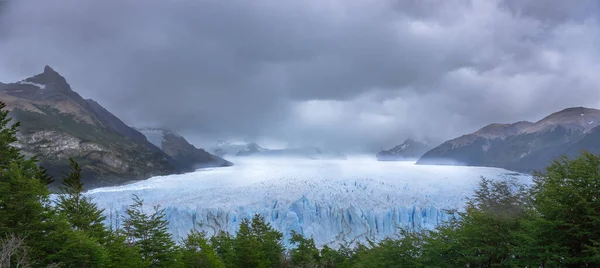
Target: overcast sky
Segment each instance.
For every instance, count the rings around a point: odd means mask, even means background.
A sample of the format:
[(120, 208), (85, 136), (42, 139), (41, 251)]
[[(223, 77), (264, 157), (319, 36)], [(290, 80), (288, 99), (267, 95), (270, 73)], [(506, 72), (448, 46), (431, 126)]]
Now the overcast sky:
[(9, 0), (0, 10), (0, 81), (11, 82), (39, 73), (48, 64), (65, 76), (75, 90), (86, 98), (92, 98), (131, 125), (165, 127), (181, 132), (197, 144), (205, 145), (217, 139), (265, 139), (299, 145), (328, 145), (349, 150), (373, 150), (398, 144), (408, 137), (440, 141), (473, 131), (487, 124), (539, 119), (552, 112), (571, 106), (600, 107), (600, 0), (524, 0), (405, 0), (52, 0)]

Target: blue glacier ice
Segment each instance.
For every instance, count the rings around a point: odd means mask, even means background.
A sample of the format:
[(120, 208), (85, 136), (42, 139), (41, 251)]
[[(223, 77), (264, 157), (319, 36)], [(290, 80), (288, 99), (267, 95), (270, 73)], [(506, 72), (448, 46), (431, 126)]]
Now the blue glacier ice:
[(236, 166), (222, 168), (202, 169), (191, 173), (156, 177), (124, 186), (100, 188), (92, 190), (87, 193), (113, 219), (117, 219), (131, 202), (132, 193), (145, 200), (146, 211), (150, 211), (155, 204), (165, 208), (170, 230), (176, 239), (181, 239), (194, 227), (211, 235), (223, 230), (235, 234), (242, 219), (258, 213), (289, 238), (291, 229), (312, 237), (319, 246), (327, 245), (336, 247), (340, 244), (353, 243), (368, 239), (376, 240), (397, 234), (399, 227), (432, 228), (449, 218), (447, 209), (461, 209), (481, 178), (498, 179), (513, 177), (524, 182), (530, 182), (529, 176), (496, 168), (416, 165), (412, 162), (379, 162), (369, 157), (357, 157), (344, 160), (259, 159), (253, 158), (234, 159)]

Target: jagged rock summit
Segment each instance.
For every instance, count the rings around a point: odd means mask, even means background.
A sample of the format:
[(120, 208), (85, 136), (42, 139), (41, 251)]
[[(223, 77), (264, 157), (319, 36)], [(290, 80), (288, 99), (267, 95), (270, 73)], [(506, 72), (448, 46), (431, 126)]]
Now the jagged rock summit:
[(82, 167), (86, 188), (113, 185), (146, 178), (151, 176), (178, 173), (191, 170), (196, 166), (175, 159), (148, 141), (143, 134), (127, 125), (92, 99), (84, 99), (72, 89), (64, 77), (47, 65), (42, 73), (14, 83), (0, 85), (0, 101), (6, 103), (12, 117), (21, 123), (17, 144), (27, 156), (37, 155), (42, 165), (60, 182), (60, 178), (68, 168), (67, 157), (73, 157)]
[(583, 107), (572, 107), (553, 113), (534, 123), (523, 121), (511, 124), (492, 124), (472, 133), (448, 141), (426, 153), (418, 160), (417, 164), (455, 164), (460, 165), (497, 167), (524, 172), (529, 172), (542, 169), (549, 164), (551, 160), (562, 155), (573, 157), (585, 150), (596, 154), (600, 153), (600, 110)]

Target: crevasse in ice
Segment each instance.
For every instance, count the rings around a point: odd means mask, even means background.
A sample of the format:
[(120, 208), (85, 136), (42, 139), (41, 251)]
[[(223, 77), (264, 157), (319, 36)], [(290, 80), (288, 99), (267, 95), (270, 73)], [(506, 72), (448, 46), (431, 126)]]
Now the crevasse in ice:
[(150, 212), (153, 206), (158, 205), (165, 209), (170, 230), (176, 239), (181, 239), (193, 228), (206, 231), (210, 236), (222, 230), (235, 234), (242, 219), (258, 213), (284, 234), (287, 243), (291, 229), (313, 238), (319, 246), (327, 245), (336, 247), (340, 244), (350, 244), (368, 239), (376, 240), (397, 234), (399, 227), (431, 228), (449, 218), (447, 209), (463, 209), (467, 197), (471, 196), (481, 177), (496, 179), (511, 177), (527, 182), (531, 179), (527, 176), (496, 168), (416, 165), (412, 162), (379, 162), (371, 158), (355, 157), (343, 160), (258, 159), (254, 158), (232, 159), (236, 163), (234, 167), (202, 169), (191, 173), (157, 177), (124, 186), (100, 188), (87, 192), (109, 217), (106, 222), (123, 214), (134, 193), (144, 199), (146, 212)]

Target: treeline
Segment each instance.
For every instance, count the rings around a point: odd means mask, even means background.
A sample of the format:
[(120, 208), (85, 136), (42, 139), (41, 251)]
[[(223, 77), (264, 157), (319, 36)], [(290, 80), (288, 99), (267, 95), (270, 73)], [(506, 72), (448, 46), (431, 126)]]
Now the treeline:
[(143, 201), (135, 195), (119, 226), (104, 226), (105, 214), (85, 195), (79, 166), (71, 160), (71, 172), (64, 177), (56, 199), (51, 200), (48, 185), (53, 181), (43, 168), (38, 167), (36, 159), (22, 156), (18, 148), (11, 146), (16, 140), (17, 124), (11, 125), (5, 106), (0, 101), (0, 267), (281, 267), (600, 267), (600, 157), (586, 153), (575, 159), (559, 158), (542, 173), (535, 174), (533, 184), (525, 186), (509, 179), (500, 181), (483, 179), (463, 212), (455, 212), (457, 216), (433, 230), (400, 230), (397, 237), (334, 249), (327, 247), (317, 248), (313, 240), (292, 231), (290, 242), (293, 249), (285, 250), (282, 233), (274, 229), (259, 216), (243, 220), (236, 234), (220, 233), (212, 237), (193, 229), (183, 241), (175, 241), (167, 231), (167, 221), (163, 210), (159, 206), (150, 211), (144, 211)]

